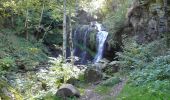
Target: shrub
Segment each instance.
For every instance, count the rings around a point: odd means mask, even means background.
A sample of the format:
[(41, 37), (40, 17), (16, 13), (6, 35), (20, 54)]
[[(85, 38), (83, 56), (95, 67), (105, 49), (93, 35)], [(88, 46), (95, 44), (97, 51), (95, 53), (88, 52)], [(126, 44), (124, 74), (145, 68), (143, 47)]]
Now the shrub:
[[(151, 43), (142, 45), (139, 45), (134, 42), (130, 43), (132, 45), (127, 45), (124, 47), (124, 51), (122, 53), (118, 53), (120, 62), (121, 68), (123, 72), (127, 72), (130, 76), (130, 83), (137, 86), (144, 86), (149, 83), (153, 90), (155, 87), (155, 83), (156, 85), (158, 81), (161, 84), (163, 84), (167, 82), (165, 81), (170, 79), (170, 57), (170, 56), (166, 47), (164, 43), (165, 43), (164, 40), (159, 40), (161, 41), (155, 41)], [(159, 51), (164, 50), (161, 52)]]
[(9, 57), (5, 57), (5, 58), (0, 59), (0, 75), (2, 75), (6, 73), (6, 72), (12, 70), (10, 69), (14, 69), (15, 66), (16, 68), (15, 63), (14, 59), (13, 59)]
[(69, 63), (64, 63), (62, 59), (62, 57), (58, 57), (60, 58), (50, 58), (50, 62), (49, 60), (50, 65), (47, 65), (50, 67), (42, 68), (41, 68), (37, 71), (33, 71), (31, 72), (29, 71), (23, 74), (21, 73), (16, 73), (14, 72), (7, 75), (7, 77), (9, 81), (12, 85), (14, 87), (20, 92), (21, 92), (24, 98), (25, 99), (27, 100), (28, 98), (35, 99), (42, 99), (45, 97), (47, 98), (49, 94), (52, 95), (54, 95), (55, 94), (57, 90), (60, 85), (67, 82), (70, 78), (74, 78), (78, 79), (79, 77), (83, 72), (83, 70), (81, 70), (75, 66), (74, 66)]

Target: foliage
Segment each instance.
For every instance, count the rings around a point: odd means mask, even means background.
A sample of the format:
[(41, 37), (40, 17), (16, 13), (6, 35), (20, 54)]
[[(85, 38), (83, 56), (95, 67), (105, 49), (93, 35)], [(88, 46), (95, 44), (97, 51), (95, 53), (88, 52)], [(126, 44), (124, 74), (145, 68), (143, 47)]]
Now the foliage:
[[(130, 100), (128, 99), (133, 100), (168, 100), (170, 98), (169, 93), (170, 93), (169, 88), (170, 86), (169, 81), (164, 81), (166, 82), (160, 82), (162, 83), (158, 82), (157, 84), (153, 83), (149, 83), (144, 86), (133, 86), (129, 84), (127, 84), (117, 98), (117, 100)], [(155, 84), (156, 87), (151, 87), (150, 84)]]
[(36, 67), (39, 63), (39, 62), (43, 62), (47, 60), (47, 55), (44, 53), (48, 53), (47, 52), (41, 43), (34, 43), (34, 44), (22, 38), (17, 36), (12, 33), (5, 32), (5, 34), (1, 36), (0, 35), (1, 40), (0, 45), (0, 58), (1, 64), (0, 62), (0, 67), (7, 70), (10, 67), (14, 70), (21, 67), (25, 69), (26, 70), (31, 70)]
[(113, 3), (114, 1), (117, 2), (117, 6), (118, 5), (115, 11), (110, 12), (112, 13), (109, 12), (107, 15), (105, 20), (104, 21), (104, 25), (105, 23), (106, 27), (109, 31), (109, 32), (114, 34), (116, 32), (124, 25), (125, 20), (125, 16), (127, 12), (127, 9), (130, 4), (133, 0), (122, 0), (118, 1), (114, 0)]
[(19, 92), (17, 91), (12, 87), (5, 81), (2, 79), (0, 79), (0, 99), (5, 100), (12, 100), (10, 99), (14, 98), (18, 100), (23, 100), (23, 98)]
[(135, 42), (133, 38), (130, 38), (125, 41), (124, 40), (124, 45), (125, 45), (123, 49), (125, 50), (121, 53), (117, 53), (117, 54), (119, 57), (120, 62), (118, 63), (120, 63), (122, 67), (121, 67), (123, 71), (127, 71), (127, 72), (134, 69), (139, 69), (146, 68), (147, 65), (153, 61), (155, 57), (159, 57), (161, 55), (165, 55), (167, 54), (166, 51), (167, 50), (165, 45), (163, 44), (165, 43), (164, 39), (152, 42), (148, 44), (143, 45), (139, 45)]
[(117, 77), (113, 77), (104, 81), (99, 85), (95, 88), (95, 91), (100, 94), (107, 94), (112, 90), (114, 86), (120, 82), (120, 78)]
[(95, 92), (100, 94), (103, 95), (110, 93), (113, 88), (111, 87), (109, 87), (100, 85), (95, 88)]
[(71, 78), (79, 78), (79, 74), (80, 75), (84, 72), (75, 66), (73, 66), (69, 63), (63, 63), (62, 57), (60, 57), (56, 59), (54, 58), (50, 58), (51, 60), (49, 61), (50, 65), (46, 65), (50, 67), (42, 67), (37, 71), (33, 71), (31, 72), (29, 71), (23, 74), (24, 73), (20, 73), (12, 72), (6, 75), (7, 79), (8, 79), (10, 84), (17, 89), (26, 100), (31, 99), (43, 99), (44, 97), (47, 98), (49, 94), (54, 95), (61, 84), (65, 83)]
[(6, 71), (10, 69), (10, 68), (15, 66), (15, 63), (13, 59), (8, 57), (6, 57), (1, 59), (0, 60), (0, 70), (6, 70)]
[[(127, 42), (130, 44), (125, 45), (124, 50), (122, 53), (118, 53), (121, 67), (122, 71), (129, 74), (130, 79), (129, 81), (132, 86), (125, 87), (125, 90), (122, 92), (123, 98), (120, 99), (127, 100), (130, 98), (132, 100), (136, 100), (136, 99), (140, 100), (141, 97), (143, 97), (147, 100), (159, 98), (160, 100), (165, 98), (162, 97), (168, 98), (168, 95), (165, 93), (169, 93), (170, 83), (169, 85), (170, 73), (169, 75), (170, 69), (170, 60), (169, 62), (170, 57), (169, 52), (166, 47), (165, 41), (163, 38), (162, 40), (154, 41), (148, 44), (140, 45), (136, 44), (133, 40), (133, 42)], [(134, 91), (139, 91), (135, 93), (134, 92)]]
[(105, 86), (109, 86), (107, 87), (111, 86), (111, 87), (120, 82), (120, 78), (116, 77), (111, 77), (113, 78), (110, 78), (105, 81), (101, 83), (101, 85)]
[[(117, 42), (116, 39), (117, 39), (116, 35), (118, 34), (122, 34), (121, 33), (117, 33), (124, 27), (125, 20), (126, 22), (126, 17), (127, 9), (129, 6), (133, 1), (134, 0), (112, 0), (112, 3), (108, 3), (111, 4), (116, 4), (114, 5), (110, 5), (113, 7), (109, 7), (111, 8), (107, 11), (106, 16), (103, 21), (104, 26), (106, 26), (106, 28), (110, 34), (109, 45), (113, 47), (115, 47)], [(109, 0), (107, 1), (110, 2)]]

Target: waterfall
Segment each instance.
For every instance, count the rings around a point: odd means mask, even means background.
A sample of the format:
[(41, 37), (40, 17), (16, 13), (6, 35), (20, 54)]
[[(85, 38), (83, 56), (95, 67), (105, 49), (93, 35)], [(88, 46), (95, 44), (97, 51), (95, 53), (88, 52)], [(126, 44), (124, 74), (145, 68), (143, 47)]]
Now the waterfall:
[[(108, 32), (102, 30), (102, 25), (96, 22), (92, 22), (91, 25), (82, 25), (76, 28), (73, 34), (75, 35), (73, 35), (74, 45), (74, 56), (78, 57), (80, 59), (75, 63), (78, 64), (87, 64), (89, 60), (90, 61), (93, 61), (95, 63), (102, 59), (103, 55), (104, 48), (105, 46), (105, 42), (107, 38), (108, 34)], [(94, 47), (90, 47), (91, 43), (90, 39), (93, 39), (91, 38), (95, 38), (95, 39), (93, 43), (96, 43), (97, 48), (97, 52), (95, 56), (94, 55), (95, 50), (95, 44), (92, 44)], [(95, 31), (98, 30), (98, 32)], [(92, 35), (93, 34), (95, 35)]]
[(89, 25), (84, 25), (81, 27), (77, 27), (76, 31), (75, 29), (73, 40), (74, 38), (74, 56), (79, 57), (79, 61), (76, 63), (81, 64), (86, 64), (87, 62), (88, 59), (89, 61), (88, 57), (89, 55), (87, 51), (88, 47), (87, 46), (88, 38), (87, 40), (89, 31)]
[(96, 24), (95, 24), (98, 30), (97, 36), (96, 39), (98, 43), (97, 53), (94, 59), (94, 63), (95, 63), (99, 62), (102, 58), (103, 57), (104, 45), (108, 35), (108, 32), (102, 30), (102, 25), (96, 22)]

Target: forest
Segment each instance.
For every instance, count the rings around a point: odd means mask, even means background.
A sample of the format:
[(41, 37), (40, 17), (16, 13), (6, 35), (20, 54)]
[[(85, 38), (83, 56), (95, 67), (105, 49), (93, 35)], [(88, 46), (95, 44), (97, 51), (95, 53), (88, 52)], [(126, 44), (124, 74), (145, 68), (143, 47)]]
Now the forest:
[(0, 0), (0, 100), (170, 100), (170, 0)]

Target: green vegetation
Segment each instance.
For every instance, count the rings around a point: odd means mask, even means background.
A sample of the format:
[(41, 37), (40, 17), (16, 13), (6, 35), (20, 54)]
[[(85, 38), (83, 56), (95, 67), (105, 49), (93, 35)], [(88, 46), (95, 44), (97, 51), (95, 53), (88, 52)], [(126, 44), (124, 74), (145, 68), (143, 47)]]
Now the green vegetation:
[(0, 53), (0, 58), (1, 64), (0, 62), (1, 70), (6, 71), (13, 70), (22, 69), (22, 68), (26, 70), (31, 70), (37, 66), (40, 62), (44, 62), (47, 61), (47, 57), (46, 53), (48, 53), (46, 49), (44, 48), (42, 44), (37, 42), (33, 43), (26, 40), (21, 37), (19, 37), (10, 32), (9, 33), (7, 32), (5, 33), (0, 36), (1, 40), (0, 41), (1, 52)]
[(113, 90), (115, 85), (119, 83), (120, 81), (120, 79), (116, 77), (113, 77), (104, 81), (99, 85), (95, 88), (95, 91), (100, 94), (104, 95), (107, 94)]
[[(64, 0), (1, 0), (0, 5), (0, 100), (61, 100), (63, 100), (55, 96), (56, 92), (62, 84), (68, 83), (72, 84), (78, 88), (81, 95), (85, 94), (86, 89), (92, 87), (95, 93), (105, 97), (103, 99), (110, 100), (115, 98), (107, 94), (113, 91), (116, 85), (122, 81), (124, 77), (128, 80), (123, 89), (117, 97), (118, 100), (168, 100), (170, 97), (170, 55), (169, 14), (169, 5), (167, 0), (97, 0), (101, 2), (94, 0), (66, 0), (66, 8), (64, 5)], [(77, 44), (72, 45), (74, 41), (74, 37), (73, 32), (77, 26), (84, 26), (77, 23), (86, 24), (96, 20), (102, 23), (109, 35), (107, 39), (103, 57), (108, 57), (111, 61), (98, 63), (93, 66), (97, 66), (94, 70), (101, 72), (100, 75), (105, 74), (105, 80), (101, 80), (99, 84), (95, 84), (95, 86), (90, 86), (92, 85), (85, 82), (84, 71), (92, 66), (91, 63), (86, 65), (78, 65), (76, 57), (73, 55), (67, 59), (65, 58), (68, 53), (69, 56), (69, 48), (72, 53), (72, 51), (76, 45), (81, 49), (86, 49), (90, 55), (95, 57), (96, 45), (97, 45), (96, 36), (97, 31), (94, 25), (83, 25), (87, 27), (78, 27), (85, 32), (89, 27), (91, 28), (86, 40), (84, 33), (79, 32), (78, 36), (82, 36), (82, 42)], [(118, 66), (119, 72), (114, 74), (113, 67)], [(76, 100), (76, 97), (72, 97), (67, 100)], [(89, 59), (92, 61), (92, 57), (86, 57)], [(111, 64), (112, 60), (117, 64)], [(62, 44), (64, 48), (61, 51)], [(107, 65), (112, 67), (108, 68), (107, 69)], [(110, 55), (105, 51), (109, 51)], [(63, 56), (59, 55), (63, 52)], [(139, 43), (140, 40), (144, 42)], [(100, 66), (103, 68), (96, 68)], [(63, 14), (66, 16), (63, 18)]]
[(135, 100), (151, 100), (149, 99), (157, 100), (168, 99), (169, 97), (168, 93), (170, 92), (169, 90), (170, 86), (169, 81), (170, 77), (169, 76), (169, 52), (170, 51), (166, 50), (166, 45), (167, 44), (163, 45), (165, 42), (164, 38), (163, 40), (157, 41), (144, 45), (139, 45), (133, 42), (125, 47), (123, 53), (120, 53), (118, 54), (120, 58), (120, 63), (122, 66), (121, 68), (122, 72), (129, 74), (129, 79), (130, 77), (129, 83), (123, 90), (119, 97), (120, 100), (130, 100), (128, 99)]
[[(128, 99), (133, 100), (168, 100), (170, 98), (169, 93), (170, 93), (169, 88), (170, 86), (169, 81), (164, 81), (163, 85), (162, 83), (161, 85), (158, 81), (157, 84), (154, 83), (156, 82), (152, 83), (145, 84), (145, 86), (133, 86), (129, 84), (127, 84), (117, 98), (117, 100), (130, 100)], [(160, 85), (157, 87), (151, 87), (150, 84), (151, 84)], [(155, 89), (157, 88), (159, 87), (159, 89)]]

